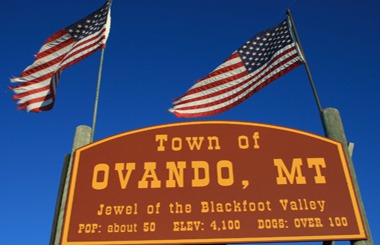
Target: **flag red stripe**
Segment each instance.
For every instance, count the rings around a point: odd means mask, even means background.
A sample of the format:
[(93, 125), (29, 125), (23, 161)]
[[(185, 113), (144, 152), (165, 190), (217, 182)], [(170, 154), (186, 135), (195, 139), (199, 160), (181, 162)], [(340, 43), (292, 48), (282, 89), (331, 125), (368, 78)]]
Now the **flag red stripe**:
[[(37, 95), (37, 91), (31, 95), (35, 95), (34, 96), (23, 103), (20, 103), (23, 100), (19, 100), (19, 105), (18, 109), (25, 109), (29, 107), (30, 107), (29, 111), (34, 112), (39, 112), (47, 110), (50, 110), (53, 106), (55, 99), (55, 89), (61, 72), (57, 72), (59, 73), (53, 75), (51, 79), (51, 83), (45, 87), (43, 91), (42, 88), (40, 92), (46, 92), (39, 95)], [(36, 107), (32, 105), (34, 104), (38, 104), (38, 106)]]
[(35, 112), (51, 109), (54, 105), (56, 88), (61, 71), (66, 68), (89, 56), (104, 46), (108, 37), (110, 25), (110, 7), (111, 1), (109, 0), (103, 6), (88, 16), (73, 24), (55, 33), (48, 38), (42, 46), (33, 63), (24, 70), (19, 77), (11, 79), (12, 82), (18, 82), (22, 83), (12, 88), (15, 93), (13, 99), (18, 100), (19, 108)]
[[(226, 106), (214, 110), (206, 111), (208, 112), (193, 113), (173, 112), (177, 115), (176, 116), (185, 118), (192, 117), (199, 117), (213, 115), (227, 110), (239, 104), (264, 87), (279, 77), (283, 75), (302, 64), (299, 60), (297, 62), (291, 65), (288, 69), (284, 70), (280, 73), (278, 75), (274, 76), (269, 79), (264, 83), (261, 84), (242, 98)], [(236, 95), (232, 95), (224, 99), (217, 101), (212, 102), (205, 105), (193, 106), (182, 108), (179, 110), (186, 110), (193, 109), (204, 108), (206, 105), (210, 107), (210, 106), (218, 104), (222, 104), (222, 103), (230, 100), (236, 97)], [(245, 91), (241, 91), (239, 94), (243, 93)]]
[(40, 82), (44, 81), (52, 77), (56, 72), (52, 72), (48, 73), (42, 76), (40, 76), (28, 82), (25, 82), (14, 87), (17, 88), (21, 88), (26, 87), (30, 85), (37, 84)]
[[(105, 40), (104, 33), (100, 33), (97, 36), (84, 42), (81, 42), (80, 45), (76, 45), (72, 48), (75, 49), (79, 47), (84, 46), (74, 52), (70, 52), (65, 58), (62, 62), (64, 64), (61, 69), (64, 69), (86, 58), (98, 50), (103, 47), (103, 40)], [(68, 63), (64, 65), (65, 61), (66, 61), (78, 54), (81, 54), (81, 56), (76, 58)], [(89, 46), (85, 46), (84, 45), (93, 41), (95, 40), (99, 40), (97, 42)], [(89, 49), (90, 50), (92, 51), (90, 51), (86, 53)], [(90, 49), (94, 48), (93, 50)]]
[[(242, 78), (248, 74), (248, 73), (249, 72), (245, 71), (232, 76), (230, 76), (226, 78), (220, 79), (213, 82), (200, 87), (194, 88), (189, 90), (186, 94), (186, 96), (198, 93), (199, 92), (203, 91), (205, 89), (209, 90), (211, 89), (219, 86), (239, 79)], [(238, 64), (234, 66), (237, 68), (245, 66), (241, 63)], [(190, 100), (184, 100), (175, 105), (177, 105), (183, 103), (187, 101), (192, 101)], [(224, 73), (224, 70), (223, 73), (217, 74), (214, 75), (219, 75)], [(183, 96), (178, 99), (184, 98), (185, 96)]]
[[(199, 117), (214, 115), (228, 110), (239, 104), (252, 95), (279, 77), (283, 75), (302, 64), (300, 61), (298, 61), (290, 66), (289, 65), (289, 69), (285, 70), (279, 74), (278, 73), (278, 77), (273, 77), (270, 79), (264, 84), (262, 84), (258, 87), (253, 90), (242, 99), (236, 101), (224, 107), (218, 109), (212, 110), (205, 112), (194, 113), (178, 112), (174, 111), (174, 114), (178, 117), (182, 118)], [(201, 106), (191, 108), (194, 109), (202, 108), (205, 106)], [(230, 97), (226, 98), (226, 100), (227, 100), (236, 96), (231, 95)]]
[(62, 29), (54, 34), (49, 38), (45, 42), (41, 48), (41, 51), (37, 54), (36, 59), (38, 60), (43, 58), (59, 50), (60, 50), (74, 42), (75, 40), (71, 38), (65, 40), (56, 45), (53, 45), (55, 40), (59, 40), (63, 39), (66, 35), (68, 35), (67, 31), (64, 29)]
[(177, 117), (193, 117), (213, 115), (229, 109), (235, 106), (245, 100), (253, 94), (267, 85), (271, 82), (298, 66), (302, 63), (302, 59), (296, 48), (296, 44), (292, 37), (291, 31), (287, 19), (278, 25), (260, 33), (248, 41), (228, 58), (228, 63), (224, 63), (204, 78), (200, 80), (183, 95), (173, 102), (173, 108), (169, 110), (174, 113)]
[[(230, 70), (232, 70), (239, 66), (243, 66), (242, 62), (241, 64), (240, 62), (239, 65), (232, 65), (225, 67), (221, 68), (223, 69), (218, 69), (220, 66), (205, 77), (202, 79), (198, 81), (198, 83), (202, 81), (212, 77), (216, 75), (224, 73)], [(239, 57), (239, 54), (236, 52), (235, 52), (230, 56), (229, 56), (221, 66), (231, 60)]]
[(38, 93), (45, 91), (50, 89), (50, 85), (46, 85), (46, 86), (36, 89), (27, 91), (26, 92), (13, 95), (13, 99), (17, 100), (25, 98), (27, 96)]
[(47, 96), (42, 96), (37, 98), (31, 99), (24, 103), (20, 104), (18, 108), (20, 109), (24, 109), (29, 105), (31, 104), (40, 102), (48, 100), (53, 98), (52, 94), (48, 93), (50, 94), (45, 95)]
[[(273, 76), (269, 79), (262, 83), (251, 91), (236, 101), (222, 108), (214, 110), (212, 111), (224, 111), (242, 102), (253, 94), (267, 85), (279, 77), (285, 74), (292, 69), (298, 66), (299, 64), (300, 63), (296, 64), (293, 68), (293, 65), (289, 67), (289, 69), (284, 70), (275, 76)], [(222, 104), (228, 101), (232, 101), (233, 99), (238, 97), (246, 92), (246, 90), (241, 90), (236, 93), (222, 99), (212, 101), (212, 102), (199, 105), (191, 106), (180, 108), (180, 110), (185, 110), (196, 109), (205, 107), (209, 107)], [(243, 82), (245, 83), (249, 82), (253, 79), (251, 78), (246, 80)], [(231, 89), (223, 92), (226, 93), (230, 91), (234, 89)], [(268, 74), (267, 73), (262, 75), (262, 77), (266, 77), (264, 76)], [(233, 87), (235, 88), (240, 86), (240, 85)], [(271, 69), (268, 73), (272, 72), (272, 70)], [(209, 115), (209, 112), (204, 112)], [(208, 97), (212, 97), (214, 96), (210, 96)]]
[[(241, 87), (245, 85), (255, 79), (257, 81), (250, 85), (251, 86), (261, 82), (262, 77), (263, 78), (272, 72), (276, 69), (282, 66), (288, 62), (298, 56), (295, 54), (286, 59), (275, 66), (271, 67), (276, 60), (277, 59), (273, 59), (267, 66), (272, 68), (271, 69), (264, 73), (260, 73), (255, 76), (248, 79), (244, 80), (238, 84), (229, 88), (223, 89), (221, 89), (213, 93), (206, 95), (197, 97), (192, 99), (180, 101), (180, 102), (176, 104), (177, 107), (182, 104), (186, 104), (192, 102), (204, 99), (211, 98), (215, 97), (216, 95), (225, 94), (230, 91), (232, 91), (236, 88)], [(202, 104), (202, 107), (207, 107), (211, 105), (220, 104), (217, 102), (222, 100), (219, 100), (212, 103)], [(207, 88), (202, 87), (192, 90), (190, 89), (191, 93), (202, 91)], [(196, 108), (200, 108), (200, 106), (190, 106), (188, 107), (180, 108), (180, 110), (191, 109)], [(285, 55), (292, 51), (294, 51), (294, 48), (283, 53), (283, 55)], [(214, 85), (216, 86), (220, 86), (218, 85), (225, 83), (221, 80), (219, 83)], [(239, 92), (236, 96), (239, 95), (244, 92), (244, 90)], [(272, 81), (282, 75), (280, 75), (275, 77), (276, 78), (270, 81)], [(247, 72), (243, 75), (247, 75), (248, 73)], [(265, 86), (261, 86), (261, 88), (263, 87)], [(221, 101), (225, 101), (227, 100), (223, 100)]]
[[(30, 76), (34, 74), (37, 75), (36, 73), (40, 72), (48, 68), (54, 67), (55, 65), (60, 63), (64, 59), (64, 55), (57, 57), (54, 59), (50, 60), (50, 61), (35, 67), (32, 68), (34, 69), (26, 70), (26, 71), (22, 73), (21, 77), (25, 77)], [(35, 83), (46, 79), (46, 76), (50, 76), (56, 72), (53, 71), (42, 76), (38, 76), (34, 79), (29, 82), (31, 82)]]

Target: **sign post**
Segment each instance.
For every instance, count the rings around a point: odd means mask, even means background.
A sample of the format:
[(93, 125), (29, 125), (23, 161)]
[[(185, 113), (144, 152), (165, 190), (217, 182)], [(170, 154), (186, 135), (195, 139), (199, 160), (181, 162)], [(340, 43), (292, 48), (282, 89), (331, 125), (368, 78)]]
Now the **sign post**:
[(74, 151), (79, 148), (91, 142), (91, 128), (87, 126), (77, 126), (73, 142), (72, 151), (72, 155), (66, 155), (64, 161), (61, 179), (56, 206), (51, 235), (50, 240), (50, 245), (56, 245), (60, 244), (61, 236), (62, 232), (64, 215), (66, 207), (67, 198), (67, 194), (71, 177), (72, 167), (72, 159)]
[(352, 244), (359, 245), (373, 245), (373, 241), (366, 214), (363, 202), (361, 197), (360, 190), (357, 179), (355, 170), (352, 159), (349, 153), (348, 146), (348, 142), (347, 142), (345, 133), (341, 118), (338, 110), (333, 108), (328, 108), (323, 110), (322, 115), (322, 120), (326, 136), (331, 139), (341, 142), (345, 151), (345, 154), (352, 178), (353, 183), (358, 201), (359, 206), (361, 214), (363, 218), (365, 229), (367, 233), (367, 239), (365, 240), (352, 241)]

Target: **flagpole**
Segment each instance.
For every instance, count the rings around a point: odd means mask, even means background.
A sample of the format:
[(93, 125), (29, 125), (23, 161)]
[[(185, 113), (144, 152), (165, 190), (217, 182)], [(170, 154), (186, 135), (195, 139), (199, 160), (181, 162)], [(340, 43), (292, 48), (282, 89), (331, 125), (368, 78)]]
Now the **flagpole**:
[[(296, 40), (299, 46), (299, 49), (304, 60), (304, 63), (309, 79), (313, 92), (320, 114), (324, 130), (326, 137), (341, 143), (344, 149), (345, 155), (349, 169), (355, 192), (364, 227), (367, 236), (366, 240), (351, 240), (351, 245), (373, 245), (373, 241), (372, 236), (369, 225), (360, 191), (354, 167), (350, 153), (349, 154), (348, 144), (341, 119), (339, 113), (339, 111), (333, 108), (322, 109), (311, 74), (309, 67), (302, 48), (290, 10), (288, 8), (287, 12)], [(323, 245), (333, 245), (335, 241), (323, 241)]]
[(96, 125), (97, 115), (98, 105), (100, 90), (101, 81), (103, 64), (105, 50), (105, 46), (104, 48), (102, 48), (101, 54), (99, 67), (97, 84), (95, 100), (93, 116), (92, 127), (91, 134), (91, 138), (90, 142), (93, 142), (94, 138), (95, 129)]
[(309, 79), (310, 85), (311, 85), (315, 100), (317, 104), (320, 115), (322, 114), (323, 110), (318, 96), (314, 82), (309, 68), (308, 63), (304, 54), (300, 40), (291, 14), (291, 12), (289, 8), (286, 12), (288, 17), (291, 23), (291, 27), (293, 30), (296, 41), (297, 45), (298, 44), (305, 67)]

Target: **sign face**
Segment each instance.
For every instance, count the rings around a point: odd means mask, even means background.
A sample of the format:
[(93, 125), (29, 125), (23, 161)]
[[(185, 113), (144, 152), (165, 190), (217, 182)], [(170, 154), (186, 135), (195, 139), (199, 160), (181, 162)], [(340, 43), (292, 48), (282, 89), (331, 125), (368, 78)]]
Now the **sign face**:
[(348, 240), (365, 239), (366, 236), (342, 146), (338, 142), (316, 135), (292, 129), (262, 124), (225, 121), (204, 121), (171, 124), (145, 128), (116, 135), (85, 146), (75, 151), (61, 244), (65, 245), (155, 244), (233, 243), (295, 241)]

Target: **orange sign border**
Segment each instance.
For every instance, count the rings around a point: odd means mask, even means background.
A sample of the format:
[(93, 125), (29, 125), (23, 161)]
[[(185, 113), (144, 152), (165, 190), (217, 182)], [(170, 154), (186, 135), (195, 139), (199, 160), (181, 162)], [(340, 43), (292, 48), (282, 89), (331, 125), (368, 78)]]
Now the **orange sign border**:
[[(70, 179), (70, 183), (66, 207), (66, 211), (64, 215), (64, 222), (61, 239), (61, 245), (117, 245), (140, 244), (177, 244), (182, 242), (191, 243), (236, 243), (259, 242), (286, 242), (299, 240), (300, 241), (314, 241), (318, 240), (322, 241), (327, 240), (366, 239), (367, 237), (354, 188), (344, 151), (341, 143), (315, 134), (295, 129), (279, 126), (267, 124), (235, 121), (194, 121), (192, 122), (185, 122), (157, 125), (129, 131), (112, 136), (103, 139), (89, 144), (77, 149), (75, 152)], [(176, 127), (192, 125), (198, 125), (200, 124), (206, 124), (210, 125), (217, 124), (240, 125), (261, 127), (285, 131), (307, 136), (331, 143), (336, 145), (339, 152), (339, 155), (342, 160), (342, 165), (355, 215), (358, 225), (359, 234), (347, 235), (334, 235), (281, 237), (268, 237), (262, 238), (258, 237), (236, 238), (222, 238), (200, 239), (161, 240), (147, 240), (115, 241), (104, 241), (96, 242), (92, 241), (86, 242), (82, 241), (78, 242), (67, 242), (70, 220), (77, 177), (78, 166), (81, 152), (87, 149), (114, 139), (151, 130), (170, 127)]]

